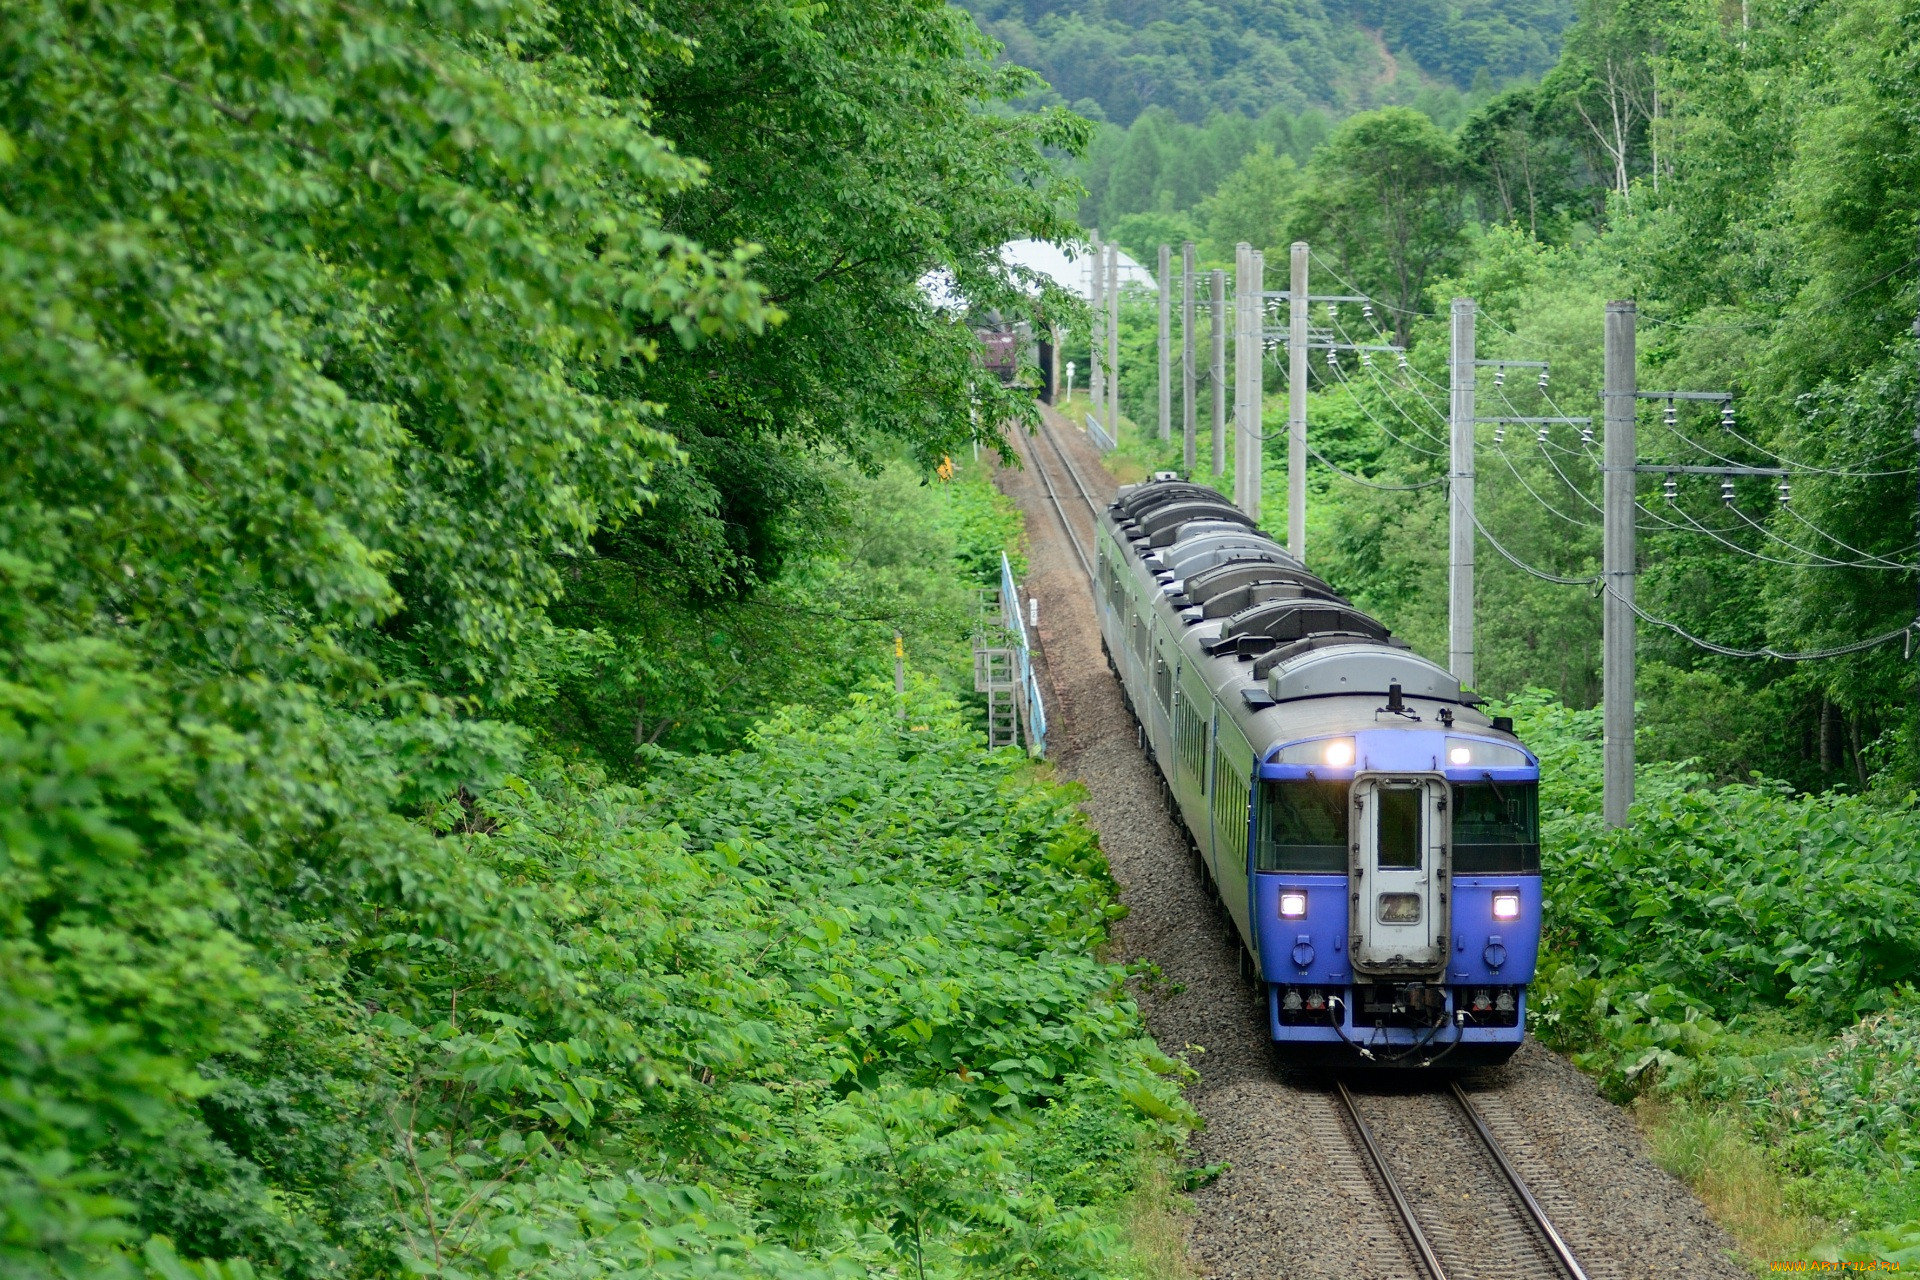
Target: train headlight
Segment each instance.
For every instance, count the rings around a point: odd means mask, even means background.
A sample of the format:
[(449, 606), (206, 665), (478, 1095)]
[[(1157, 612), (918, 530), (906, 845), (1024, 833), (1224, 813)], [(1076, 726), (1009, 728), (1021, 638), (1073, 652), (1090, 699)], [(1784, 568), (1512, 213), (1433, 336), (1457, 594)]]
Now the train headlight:
[(1353, 766), (1356, 755), (1354, 738), (1349, 737), (1296, 741), (1279, 749), (1271, 759), (1272, 763), (1292, 765), (1321, 766), (1343, 769)]
[(1492, 914), (1496, 920), (1508, 921), (1518, 919), (1521, 907), (1520, 895), (1516, 892), (1497, 892), (1492, 897)]
[(1532, 763), (1526, 752), (1512, 745), (1481, 739), (1450, 737), (1446, 740), (1447, 758), (1452, 767), (1527, 768)]
[(1307, 895), (1304, 891), (1289, 890), (1281, 892), (1279, 900), (1279, 911), (1281, 918), (1294, 919), (1304, 918), (1307, 912)]

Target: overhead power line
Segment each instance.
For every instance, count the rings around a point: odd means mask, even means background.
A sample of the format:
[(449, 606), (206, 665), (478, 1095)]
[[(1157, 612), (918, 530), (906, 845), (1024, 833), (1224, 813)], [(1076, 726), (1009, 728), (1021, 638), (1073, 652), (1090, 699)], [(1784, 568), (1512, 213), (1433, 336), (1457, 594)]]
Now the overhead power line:
[(1787, 652), (1768, 647), (1744, 649), (1722, 645), (1695, 635), (1675, 623), (1651, 614), (1632, 600), (1623, 597), (1609, 587), (1604, 587), (1605, 593), (1622, 602), (1641, 620), (1668, 630), (1699, 647), (1722, 656), (1746, 659), (1770, 658), (1790, 662), (1816, 661), (1871, 649), (1911, 633), (1920, 625), (1918, 621), (1871, 638), (1815, 651)]
[(1475, 512), (1471, 518), (1476, 529), (1499, 554), (1518, 568), (1535, 577), (1550, 582), (1563, 585), (1580, 585), (1591, 586), (1600, 583), (1599, 575), (1589, 575), (1582, 577), (1569, 577), (1550, 573), (1531, 566), (1506, 548), (1488, 531)]
[(1309, 443), (1307, 447), (1310, 455), (1334, 472), (1353, 483), (1377, 490), (1408, 492), (1427, 488), (1446, 482), (1447, 476), (1437, 476), (1422, 482), (1407, 485), (1385, 484), (1367, 479), (1348, 472), (1324, 456), (1316, 447)]

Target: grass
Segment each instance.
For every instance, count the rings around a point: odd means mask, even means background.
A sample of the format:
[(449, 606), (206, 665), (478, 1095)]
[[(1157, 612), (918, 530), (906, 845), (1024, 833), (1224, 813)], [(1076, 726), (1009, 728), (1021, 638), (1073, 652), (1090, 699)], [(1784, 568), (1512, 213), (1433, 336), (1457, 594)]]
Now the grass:
[(1750, 1139), (1740, 1118), (1725, 1112), (1644, 1095), (1636, 1099), (1631, 1110), (1659, 1165), (1691, 1187), (1715, 1221), (1734, 1237), (1742, 1263), (1760, 1274), (1770, 1261), (1808, 1258), (1824, 1245), (1831, 1246), (1839, 1235), (1832, 1226), (1797, 1209), (1791, 1181), (1781, 1173), (1767, 1151)]
[(1191, 1202), (1178, 1189), (1179, 1169), (1166, 1153), (1142, 1151), (1143, 1171), (1131, 1193), (1120, 1202), (1118, 1228), (1133, 1265), (1127, 1269), (1128, 1280), (1197, 1280), (1198, 1274), (1187, 1251), (1187, 1238), (1192, 1212)]

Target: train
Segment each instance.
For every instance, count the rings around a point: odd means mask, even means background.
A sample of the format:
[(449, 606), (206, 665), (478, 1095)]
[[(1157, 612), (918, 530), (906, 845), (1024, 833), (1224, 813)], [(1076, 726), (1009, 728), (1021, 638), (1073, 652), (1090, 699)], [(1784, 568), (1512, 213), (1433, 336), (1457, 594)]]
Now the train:
[(1259, 984), (1277, 1056), (1302, 1063), (1403, 1068), (1495, 1065), (1511, 1057), (1524, 1038), (1528, 989), (1537, 963), (1542, 905), (1537, 756), (1445, 668), (1427, 659), (1312, 572), (1217, 491), (1170, 473), (1122, 489), (1097, 520), (1094, 593), (1104, 652), (1200, 874), (1230, 921), (1243, 975)]

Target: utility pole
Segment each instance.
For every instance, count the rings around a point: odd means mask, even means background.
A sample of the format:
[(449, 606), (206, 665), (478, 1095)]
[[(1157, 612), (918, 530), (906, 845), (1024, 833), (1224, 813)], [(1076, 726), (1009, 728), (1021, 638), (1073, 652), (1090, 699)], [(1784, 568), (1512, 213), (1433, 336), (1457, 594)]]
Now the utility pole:
[(1058, 324), (1049, 324), (1050, 340), (1049, 346), (1050, 366), (1048, 373), (1048, 384), (1051, 389), (1051, 401), (1057, 404), (1061, 402), (1061, 356), (1062, 330)]
[(1169, 244), (1160, 244), (1158, 249), (1158, 436), (1163, 443), (1170, 440), (1171, 416), (1171, 273)]
[(1246, 242), (1239, 242), (1235, 251), (1233, 414), (1233, 456), (1234, 478), (1233, 501), (1242, 511), (1247, 511), (1247, 381), (1247, 324), (1251, 246)]
[(1226, 467), (1225, 436), (1226, 404), (1226, 294), (1224, 269), (1213, 269), (1210, 273), (1210, 322), (1211, 354), (1209, 378), (1211, 393), (1211, 458), (1212, 476), (1216, 480), (1224, 474)]
[(1291, 247), (1289, 296), (1288, 495), (1288, 550), (1304, 564), (1307, 463), (1306, 429), (1308, 384), (1309, 250), (1307, 242), (1294, 242)]
[(1109, 438), (1115, 445), (1119, 442), (1121, 416), (1119, 340), (1119, 247), (1110, 243), (1107, 248), (1107, 276), (1106, 299), (1108, 311), (1107, 337), (1108, 353), (1107, 383), (1109, 406)]
[(1250, 397), (1247, 408), (1247, 512), (1258, 523), (1262, 520), (1264, 443), (1265, 294), (1264, 283), (1264, 251), (1256, 249), (1250, 251), (1249, 262), (1248, 344), (1247, 363)]
[(1450, 455), (1449, 668), (1464, 688), (1474, 686), (1475, 429), (1475, 302), (1469, 298), (1455, 298), (1451, 304)]
[(1103, 410), (1104, 398), (1102, 349), (1104, 345), (1104, 309), (1102, 296), (1105, 271), (1105, 252), (1098, 230), (1090, 232), (1093, 253), (1089, 263), (1089, 284), (1088, 299), (1090, 306), (1088, 388), (1090, 400), (1089, 414)]
[(1603, 616), (1603, 702), (1604, 708), (1603, 781), (1603, 817), (1611, 827), (1626, 828), (1633, 798), (1635, 751), (1635, 616), (1633, 610), (1636, 565), (1635, 482), (1637, 382), (1636, 359), (1636, 304), (1632, 299), (1606, 303), (1604, 351), (1603, 581), (1605, 593)]
[(1196, 391), (1195, 290), (1194, 284), (1195, 262), (1195, 244), (1188, 240), (1182, 244), (1182, 404), (1183, 460), (1186, 475), (1191, 479), (1197, 464), (1196, 428), (1197, 424), (1195, 399)]

